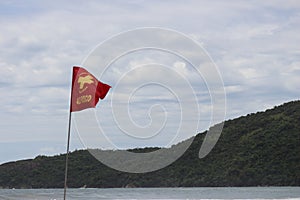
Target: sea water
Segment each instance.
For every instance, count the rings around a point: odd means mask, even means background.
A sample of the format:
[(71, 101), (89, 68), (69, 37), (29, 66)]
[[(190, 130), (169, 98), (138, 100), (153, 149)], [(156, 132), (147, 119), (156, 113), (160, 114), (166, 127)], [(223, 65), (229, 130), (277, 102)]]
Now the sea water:
[[(82, 189), (67, 189), (67, 200), (87, 200), (110, 199), (215, 199), (219, 200), (236, 199), (252, 199), (259, 200), (270, 199), (293, 200), (300, 200), (300, 187), (206, 187), (202, 188), (125, 188), (103, 189), (94, 189), (90, 188)], [(63, 189), (0, 189), (0, 200), (56, 200), (63, 199)]]

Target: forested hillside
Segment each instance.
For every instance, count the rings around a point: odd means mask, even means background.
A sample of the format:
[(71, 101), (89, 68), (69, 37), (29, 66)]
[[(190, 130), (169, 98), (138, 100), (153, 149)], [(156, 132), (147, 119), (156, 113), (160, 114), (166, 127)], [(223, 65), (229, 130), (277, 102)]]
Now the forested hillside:
[[(109, 168), (102, 164), (89, 154), (87, 150), (76, 151), (71, 153), (69, 159), (69, 172), (68, 187), (81, 187), (85, 185), (88, 187), (186, 187), (209, 186), (300, 186), (300, 101), (293, 101), (263, 112), (248, 115), (232, 120), (226, 121), (224, 127), (222, 134), (218, 142), (210, 154), (202, 159), (198, 158), (199, 149), (206, 133), (199, 134), (194, 138), (194, 142), (181, 158), (166, 168), (154, 172), (143, 174), (132, 174), (120, 172)], [(65, 154), (49, 157), (43, 156), (39, 156), (34, 159), (7, 163), (0, 165), (0, 188), (62, 188), (64, 181), (64, 174)], [(137, 149), (132, 151), (142, 152), (156, 149), (147, 148), (149, 149)]]

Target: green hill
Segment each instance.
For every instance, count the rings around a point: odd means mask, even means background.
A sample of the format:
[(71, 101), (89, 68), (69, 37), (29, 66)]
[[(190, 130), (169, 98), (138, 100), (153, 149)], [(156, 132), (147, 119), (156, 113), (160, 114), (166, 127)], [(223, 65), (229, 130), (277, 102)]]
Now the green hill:
[[(226, 121), (224, 127), (222, 134), (218, 142), (210, 154), (202, 159), (198, 158), (199, 149), (201, 145), (206, 132), (197, 135), (189, 149), (184, 154), (181, 158), (166, 168), (154, 172), (143, 174), (133, 174), (120, 172), (109, 168), (102, 164), (89, 154), (88, 150), (81, 150), (70, 153), (69, 162), (68, 187), (81, 187), (85, 185), (89, 187), (187, 187), (214, 186), (300, 186), (300, 101), (293, 101), (268, 110)], [(63, 188), (64, 174), (65, 154), (49, 157), (43, 156), (39, 156), (34, 159), (7, 163), (0, 165), (0, 188)], [(158, 148), (148, 148), (144, 149), (135, 149), (130, 151), (143, 152), (155, 150)]]

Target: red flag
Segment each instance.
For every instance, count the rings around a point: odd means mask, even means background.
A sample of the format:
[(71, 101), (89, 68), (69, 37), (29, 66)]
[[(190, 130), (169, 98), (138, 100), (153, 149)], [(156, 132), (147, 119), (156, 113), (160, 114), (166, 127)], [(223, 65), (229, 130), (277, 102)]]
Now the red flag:
[(95, 107), (100, 99), (103, 99), (106, 95), (111, 87), (111, 86), (108, 85), (101, 82), (96, 79), (93, 75), (83, 68), (78, 67), (74, 66), (73, 69), (72, 87), (71, 100), (70, 112), (73, 112)]

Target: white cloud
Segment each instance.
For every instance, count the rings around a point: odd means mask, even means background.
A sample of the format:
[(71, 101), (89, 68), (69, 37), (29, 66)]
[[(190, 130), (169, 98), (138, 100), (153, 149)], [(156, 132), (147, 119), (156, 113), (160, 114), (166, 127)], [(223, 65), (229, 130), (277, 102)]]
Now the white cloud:
[[(41, 2), (32, 0), (23, 3), (18, 1), (1, 1), (0, 6), (0, 67), (1, 71), (0, 84), (1, 133), (0, 140), (5, 142), (60, 139), (65, 138), (69, 101), (71, 70), (72, 65), (78, 65), (98, 43), (121, 31), (144, 26), (157, 26), (175, 29), (189, 35), (203, 45), (219, 67), (227, 93), (227, 117), (231, 118), (251, 112), (255, 112), (283, 102), (299, 98), (299, 61), (300, 4), (296, 1), (238, 1), (190, 1), (186, 2), (174, 1), (142, 1), (120, 2), (90, 1), (86, 2), (76, 1), (72, 3), (65, 1), (56, 2), (50, 1)], [(175, 80), (184, 77), (196, 84), (195, 90), (201, 103), (199, 107), (204, 117), (208, 116), (211, 111), (209, 96), (203, 80), (199, 78), (185, 61), (178, 57), (162, 52), (149, 52), (134, 53), (117, 61), (103, 79), (113, 85), (110, 95), (101, 104), (106, 110), (113, 95), (121, 101), (128, 99), (127, 89), (141, 82), (152, 73), (157, 81), (167, 77), (173, 86), (181, 87)], [(158, 102), (172, 107), (166, 100), (172, 99), (172, 95), (164, 95), (165, 90), (157, 93), (148, 88), (133, 99), (133, 102), (143, 102), (134, 108), (136, 120), (151, 105)], [(137, 66), (159, 62), (178, 74), (161, 70), (154, 73), (148, 70), (134, 71), (126, 78), (123, 91), (117, 92), (114, 87), (120, 76)], [(116, 131), (109, 119), (103, 119), (108, 131)], [(42, 152), (58, 151), (58, 148), (50, 145), (48, 149), (37, 148)], [(191, 56), (196, 59), (199, 57), (192, 49), (188, 49)], [(124, 147), (131, 145), (125, 139), (121, 142)], [(147, 122), (147, 118), (139, 120), (142, 124)], [(183, 91), (182, 97), (186, 98), (183, 88), (177, 88)], [(150, 101), (142, 101), (145, 96)]]

